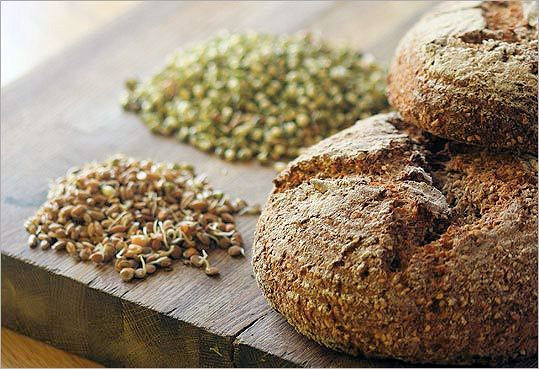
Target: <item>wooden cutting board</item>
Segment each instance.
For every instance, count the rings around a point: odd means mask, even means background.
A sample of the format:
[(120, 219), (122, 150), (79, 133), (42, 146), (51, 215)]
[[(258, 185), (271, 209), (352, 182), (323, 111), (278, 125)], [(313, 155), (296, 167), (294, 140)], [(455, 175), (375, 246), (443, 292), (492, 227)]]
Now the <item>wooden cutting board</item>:
[(319, 31), (327, 38), (336, 42), (346, 42), (387, 62), (402, 34), (432, 4), (423, 2), (225, 2), (161, 2), (142, 4), (88, 38), (37, 68), (2, 91), (1, 159), (2, 324), (27, 335), (110, 366), (202, 366), (366, 366), (405, 366), (399, 361), (374, 361), (340, 354), (320, 346), (296, 333), (283, 318), (269, 307), (256, 286), (249, 263), (256, 217), (242, 217), (238, 225), (246, 242), (247, 259), (232, 259), (220, 252), (213, 253), (210, 261), (221, 269), (221, 278), (211, 279), (197, 270), (176, 263), (173, 272), (160, 272), (146, 280), (128, 284), (121, 282), (110, 265), (97, 269), (89, 263), (77, 263), (62, 253), (28, 249), (22, 224), (45, 200), (49, 181), (64, 174), (69, 167), (94, 160), (102, 160), (118, 151), (135, 157), (171, 161), (188, 161), (207, 174), (214, 187), (253, 203), (263, 203), (270, 190), (275, 171), (255, 164), (229, 164), (168, 138), (153, 136), (134, 116), (123, 113), (118, 103), (125, 79), (132, 76), (148, 77), (175, 48), (207, 37), (221, 29), (289, 33), (304, 29)]

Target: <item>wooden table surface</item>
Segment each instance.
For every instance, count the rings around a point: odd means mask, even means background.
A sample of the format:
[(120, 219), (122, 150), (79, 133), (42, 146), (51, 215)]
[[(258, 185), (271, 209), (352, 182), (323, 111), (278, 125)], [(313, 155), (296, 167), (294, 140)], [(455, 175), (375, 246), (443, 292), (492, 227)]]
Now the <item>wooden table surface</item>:
[[(62, 2), (57, 1), (27, 2), (1, 2), (1, 42), (2, 46), (1, 61), (1, 85), (4, 86), (20, 77), (49, 58), (75, 43), (104, 24), (111, 21), (137, 4), (133, 1), (104, 1), (84, 2), (80, 1)], [(101, 367), (100, 364), (53, 347), (40, 341), (34, 340), (2, 326), (1, 343), (1, 367)]]
[[(263, 203), (270, 188), (275, 171), (255, 164), (229, 164), (168, 138), (152, 136), (134, 116), (123, 113), (117, 104), (125, 79), (132, 76), (146, 77), (176, 48), (207, 37), (224, 27), (234, 31), (252, 29), (263, 32), (290, 33), (305, 29), (319, 32), (330, 40), (370, 52), (384, 62), (388, 62), (400, 37), (424, 11), (432, 6), (431, 2), (321, 2), (160, 2), (138, 4), (14, 82), (2, 89), (2, 176), (1, 180), (2, 296), (2, 323), (18, 331), (107, 365), (182, 366), (401, 366), (401, 361), (375, 361), (343, 355), (322, 347), (296, 333), (283, 318), (269, 307), (256, 287), (249, 263), (255, 218), (242, 217), (238, 224), (246, 242), (247, 260), (232, 260), (218, 251), (211, 256), (212, 264), (217, 264), (223, 273), (219, 279), (209, 279), (199, 271), (179, 265), (170, 273), (160, 273), (142, 282), (124, 284), (110, 266), (98, 271), (92, 266), (50, 251), (30, 250), (25, 246), (26, 235), (21, 225), (45, 199), (49, 179), (62, 175), (69, 167), (93, 160), (101, 160), (119, 151), (138, 158), (189, 162), (206, 174), (214, 186), (251, 203)], [(64, 358), (58, 361), (50, 346), (39, 345), (8, 330), (2, 330), (2, 364), (6, 366), (81, 366), (93, 364), (68, 354), (57, 354)], [(32, 355), (17, 355), (14, 346), (21, 346)], [(33, 361), (29, 361), (34, 353), (40, 359)]]
[(1, 357), (2, 355), (1, 363), (2, 367), (102, 367), (102, 365), (92, 361), (56, 348), (18, 333), (6, 328), (2, 328), (1, 340), (2, 342)]

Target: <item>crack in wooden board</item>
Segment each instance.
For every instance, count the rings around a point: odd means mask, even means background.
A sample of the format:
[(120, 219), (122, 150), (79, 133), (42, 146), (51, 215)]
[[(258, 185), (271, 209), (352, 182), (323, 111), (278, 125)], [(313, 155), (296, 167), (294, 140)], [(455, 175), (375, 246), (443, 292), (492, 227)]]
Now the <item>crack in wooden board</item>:
[[(298, 334), (277, 311), (272, 310), (258, 320), (240, 334), (234, 342), (234, 364), (238, 367), (349, 367), (362, 367), (366, 368), (387, 367), (434, 367), (430, 364), (412, 364), (397, 360), (383, 359), (377, 360), (341, 354), (318, 344), (310, 340), (297, 340)], [(504, 367), (525, 368), (537, 367), (537, 356), (508, 363)]]

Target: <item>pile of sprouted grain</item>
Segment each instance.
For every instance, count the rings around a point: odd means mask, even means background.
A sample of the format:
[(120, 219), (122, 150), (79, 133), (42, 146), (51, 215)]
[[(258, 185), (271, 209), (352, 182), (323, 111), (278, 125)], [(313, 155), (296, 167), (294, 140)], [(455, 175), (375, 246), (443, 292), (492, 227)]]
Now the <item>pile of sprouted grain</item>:
[(77, 260), (90, 260), (96, 264), (112, 262), (122, 280), (129, 281), (135, 278), (143, 278), (160, 268), (169, 269), (173, 259), (183, 259), (184, 263), (203, 269), (207, 275), (213, 276), (219, 274), (219, 270), (208, 262), (208, 251), (218, 247), (227, 250), (230, 256), (243, 256), (242, 237), (236, 228), (233, 214), (258, 214), (258, 207), (250, 207), (241, 199), (233, 201), (221, 191), (213, 190), (202, 176), (196, 176), (192, 166), (183, 164), (158, 163), (147, 160), (136, 160), (118, 155), (102, 163), (91, 163), (79, 168), (75, 168), (52, 184), (47, 201), (25, 225), (30, 234), (28, 242), (30, 247), (39, 247), (44, 250), (51, 248), (57, 251), (64, 250)]
[(289, 161), (299, 155), (301, 150), (353, 124), (359, 119), (387, 110), (388, 104), (385, 95), (385, 71), (373, 58), (348, 48), (335, 48), (310, 34), (290, 36), (251, 33), (241, 34), (224, 33), (175, 54), (163, 69), (144, 83), (134, 80), (126, 81), (127, 93), (122, 100), (123, 109), (136, 113), (152, 132), (164, 135), (175, 135), (181, 140), (189, 143), (201, 150), (214, 153), (228, 161), (256, 159), (263, 164)]

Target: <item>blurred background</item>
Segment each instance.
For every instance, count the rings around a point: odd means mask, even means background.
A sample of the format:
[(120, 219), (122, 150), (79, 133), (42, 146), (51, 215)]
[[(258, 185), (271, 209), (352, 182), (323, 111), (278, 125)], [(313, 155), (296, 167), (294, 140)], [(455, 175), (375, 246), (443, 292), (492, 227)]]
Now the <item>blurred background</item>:
[[(2, 47), (1, 64), (1, 85), (4, 86), (24, 74), (37, 65), (118, 17), (141, 5), (142, 1), (10, 1), (1, 3), (1, 43)], [(394, 37), (395, 25), (411, 25), (416, 18), (414, 15), (433, 4), (429, 1), (376, 1), (377, 7), (368, 1), (355, 1), (351, 2), (339, 2), (315, 25), (308, 25), (304, 28), (331, 35), (335, 27), (339, 27), (339, 36), (334, 41), (340, 41), (364, 49), (377, 49), (373, 42), (387, 37), (388, 42), (397, 43), (400, 37)], [(214, 3), (215, 8), (225, 7), (227, 1)], [(386, 59), (391, 56), (381, 52), (378, 58)], [(387, 45), (378, 47), (387, 51)], [(160, 6), (157, 1), (155, 6)]]
[[(60, 54), (68, 56), (71, 49), (94, 33), (121, 18), (129, 17), (138, 7), (144, 6), (152, 10), (166, 5), (162, 2), (147, 3), (132, 1), (107, 1), (81, 2), (30, 1), (22, 2), (1, 2), (1, 85), (3, 89), (48, 59)], [(322, 13), (316, 15), (316, 22), (306, 21), (302, 28), (322, 34), (335, 43), (345, 43), (353, 47), (370, 52), (384, 63), (388, 63), (395, 48), (403, 34), (435, 2), (427, 1), (349, 1), (345, 2), (329, 2)], [(2, 327), (2, 358), (1, 363), (3, 367), (74, 367), (99, 366), (101, 365), (62, 351), (9, 330)], [(202, 17), (190, 20), (198, 25), (212, 18), (219, 18), (219, 13), (232, 4), (226, 1), (210, 2), (201, 2), (190, 3), (189, 8), (200, 7)], [(276, 8), (285, 3), (260, 1), (249, 5), (250, 11), (267, 12), (267, 24), (278, 24), (284, 20), (271, 18)], [(316, 5), (310, 2), (298, 3), (297, 9), (311, 10)], [(264, 23), (256, 30), (264, 31)], [(177, 11), (181, 12), (183, 8), (179, 6)], [(195, 40), (199, 35), (191, 35)], [(315, 4), (320, 8), (320, 1)]]
[(1, 43), (2, 47), (1, 66), (1, 82), (3, 86), (20, 76), (45, 59), (53, 55), (117, 16), (125, 12), (136, 5), (135, 1), (17, 1), (1, 2)]

